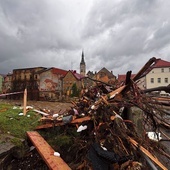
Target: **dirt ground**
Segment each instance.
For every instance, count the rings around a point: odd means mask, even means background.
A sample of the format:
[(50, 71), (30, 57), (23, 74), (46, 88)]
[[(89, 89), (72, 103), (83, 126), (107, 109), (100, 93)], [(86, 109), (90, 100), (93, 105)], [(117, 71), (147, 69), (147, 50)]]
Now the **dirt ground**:
[[(34, 149), (26, 154), (24, 158), (20, 159), (14, 159), (14, 158), (7, 161), (7, 165), (2, 168), (5, 170), (48, 170), (48, 168), (44, 161), (43, 161), (41, 157), (36, 150), (37, 149)], [(27, 106), (33, 106), (35, 110), (36, 109), (40, 109), (42, 110), (44, 109), (49, 110), (54, 113), (57, 113), (61, 111), (62, 110), (69, 110), (72, 105), (71, 103), (57, 102), (38, 101), (28, 101), (27, 104)], [(0, 104), (3, 103), (9, 103), (15, 106), (18, 105), (22, 106), (23, 105), (23, 101), (11, 100), (4, 100), (0, 99)], [(166, 143), (164, 145), (167, 149), (169, 152), (169, 142), (165, 141), (162, 142)], [(165, 161), (168, 168), (169, 163), (168, 160), (165, 160)], [(169, 137), (170, 132), (169, 131), (165, 131)]]
[[(42, 110), (45, 109), (55, 113), (60, 111), (63, 110), (69, 110), (72, 105), (70, 102), (56, 102), (40, 101), (27, 101), (27, 106), (31, 106), (35, 109), (40, 110), (38, 109)], [(23, 106), (23, 101), (19, 100), (12, 100), (0, 99), (0, 104), (3, 103), (7, 103), (11, 104), (15, 106)]]

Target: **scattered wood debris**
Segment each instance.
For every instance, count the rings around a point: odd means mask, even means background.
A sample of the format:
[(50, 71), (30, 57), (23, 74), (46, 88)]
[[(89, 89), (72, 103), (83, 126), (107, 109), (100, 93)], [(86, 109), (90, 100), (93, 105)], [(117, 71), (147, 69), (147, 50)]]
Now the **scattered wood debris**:
[[(41, 120), (44, 124), (37, 127), (37, 130), (58, 126), (64, 126), (75, 125), (75, 131), (80, 134), (73, 138), (77, 142), (70, 147), (70, 153), (75, 153), (73, 158), (74, 169), (92, 169), (96, 170), (117, 169), (125, 170), (126, 169), (130, 170), (151, 169), (162, 169), (167, 170), (167, 167), (170, 167), (170, 160), (169, 149), (162, 143), (163, 139), (159, 139), (159, 133), (164, 136), (164, 140), (169, 140), (170, 138), (166, 133), (170, 128), (170, 124), (167, 118), (169, 114), (158, 99), (147, 95), (137, 87), (136, 81), (146, 72), (156, 59), (154, 57), (149, 60), (139, 72), (131, 80), (131, 71), (127, 72), (126, 80), (124, 84), (117, 88), (110, 85), (99, 82), (96, 81), (96, 86), (91, 87), (82, 91), (81, 96), (78, 101), (72, 102), (73, 106), (71, 109), (63, 113), (44, 115)], [(153, 131), (157, 135), (158, 140), (156, 141), (149, 138), (147, 134), (148, 131)], [(137, 108), (133, 116), (131, 108), (135, 108)], [(136, 120), (130, 119), (136, 115)]]

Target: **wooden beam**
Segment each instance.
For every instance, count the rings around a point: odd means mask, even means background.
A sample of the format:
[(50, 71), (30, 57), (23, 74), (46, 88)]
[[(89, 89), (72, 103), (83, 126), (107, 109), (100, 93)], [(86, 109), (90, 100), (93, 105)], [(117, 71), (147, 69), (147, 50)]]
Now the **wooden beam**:
[(46, 113), (38, 110), (37, 109), (33, 109), (33, 111), (34, 111), (45, 116), (46, 116), (50, 115)]
[(148, 62), (140, 69), (142, 70), (138, 70), (140, 71), (133, 77), (133, 81), (135, 81), (139, 79), (145, 72), (150, 66), (151, 68), (151, 66), (155, 61), (156, 63), (156, 59), (157, 58), (153, 57), (151, 58), (150, 58)]
[(24, 90), (24, 94), (23, 107), (23, 111), (24, 117), (26, 115), (26, 111), (27, 101), (27, 89)]
[[(40, 129), (49, 128), (56, 126), (61, 126), (66, 125), (62, 122), (54, 122), (56, 123), (52, 122), (51, 123), (47, 123), (39, 126), (35, 128), (37, 129), (36, 130)], [(69, 124), (76, 124), (81, 123), (85, 121), (91, 120), (91, 117), (87, 116), (86, 117), (80, 118), (75, 119), (70, 122)]]
[(142, 146), (141, 146), (133, 139), (129, 137), (129, 140), (135, 147), (140, 149), (140, 151), (141, 151), (148, 157), (156, 164), (161, 168), (164, 170), (169, 170), (160, 162), (159, 161), (156, 157), (155, 157), (147, 150)]
[(34, 131), (28, 131), (27, 134), (29, 138), (34, 145), (41, 156), (49, 168), (51, 170), (71, 170), (71, 168), (66, 164), (62, 158), (58, 156), (54, 156), (54, 152), (55, 152), (52, 148), (44, 139), (38, 132)]

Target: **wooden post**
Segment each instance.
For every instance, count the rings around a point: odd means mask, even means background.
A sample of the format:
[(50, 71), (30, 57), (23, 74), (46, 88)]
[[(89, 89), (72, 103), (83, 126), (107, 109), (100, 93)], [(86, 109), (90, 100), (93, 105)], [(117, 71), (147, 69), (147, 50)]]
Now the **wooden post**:
[(24, 91), (24, 96), (23, 107), (23, 111), (24, 117), (26, 115), (26, 111), (27, 101), (27, 91), (26, 87)]

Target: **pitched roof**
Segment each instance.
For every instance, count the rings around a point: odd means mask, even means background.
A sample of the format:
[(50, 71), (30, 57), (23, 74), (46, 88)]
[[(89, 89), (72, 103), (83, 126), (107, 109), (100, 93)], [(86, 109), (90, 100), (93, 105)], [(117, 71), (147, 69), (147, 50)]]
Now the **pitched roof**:
[(87, 76), (91, 78), (95, 75), (92, 71), (88, 71), (87, 74)]
[(141, 75), (140, 79), (141, 78), (147, 75), (152, 69), (156, 68), (169, 67), (170, 67), (170, 62), (163, 60), (159, 58), (160, 59), (156, 59), (155, 63), (152, 64), (143, 74), (144, 75)]
[(53, 67), (49, 67), (51, 68), (47, 68), (44, 70), (37, 71), (36, 73), (40, 73), (39, 74), (47, 71), (52, 70), (53, 75), (54, 74), (63, 75), (64, 76), (68, 71), (57, 68)]
[(70, 70), (75, 77), (75, 78), (79, 80), (84, 77), (84, 76), (80, 74), (75, 71)]
[(52, 71), (53, 74), (59, 74), (64, 76), (64, 74), (65, 76), (67, 72), (68, 71), (64, 70), (57, 68), (53, 68)]
[(155, 63), (152, 67), (153, 68), (167, 67), (170, 67), (170, 62), (160, 59), (157, 59)]
[(106, 74), (108, 74), (106, 75), (110, 78), (114, 78), (115, 76), (111, 73), (113, 72), (108, 71), (104, 66), (97, 74), (99, 74), (103, 72)]
[(84, 77), (84, 76), (76, 72), (76, 70), (71, 70), (67, 71), (68, 72), (64, 75), (63, 79), (69, 72), (78, 80), (82, 80), (80, 79)]

